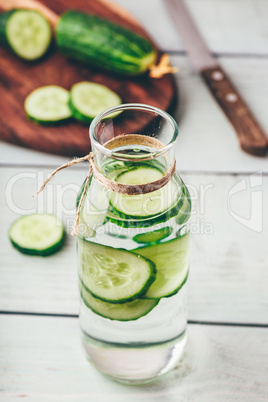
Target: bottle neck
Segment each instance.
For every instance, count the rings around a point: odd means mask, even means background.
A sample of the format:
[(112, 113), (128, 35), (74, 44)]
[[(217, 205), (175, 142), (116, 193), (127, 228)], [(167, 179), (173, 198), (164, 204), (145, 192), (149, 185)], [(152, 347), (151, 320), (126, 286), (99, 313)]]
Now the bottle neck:
[(167, 150), (165, 146), (158, 140), (154, 138), (135, 134), (129, 134), (127, 135), (116, 137), (109, 141), (102, 147), (98, 147), (97, 144), (93, 144), (92, 149), (93, 147), (94, 158), (97, 169), (106, 177), (114, 180), (116, 173), (120, 174), (120, 170), (124, 170), (137, 169), (138, 166), (150, 167), (154, 169), (158, 169), (164, 176), (168, 170), (174, 163), (175, 156), (174, 153), (174, 144)]

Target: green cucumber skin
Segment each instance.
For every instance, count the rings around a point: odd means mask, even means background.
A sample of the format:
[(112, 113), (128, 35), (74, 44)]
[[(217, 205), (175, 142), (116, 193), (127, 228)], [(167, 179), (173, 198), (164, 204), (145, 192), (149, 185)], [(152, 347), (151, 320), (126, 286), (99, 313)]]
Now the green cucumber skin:
[[(126, 228), (141, 228), (153, 226), (160, 223), (166, 222), (177, 215), (181, 207), (182, 202), (180, 198), (179, 201), (169, 211), (165, 212), (160, 215), (156, 216), (148, 216), (145, 220), (143, 216), (139, 217), (138, 215), (133, 221), (133, 216), (123, 214), (111, 206), (111, 211), (114, 216), (107, 216), (107, 219), (118, 226)], [(116, 219), (117, 216), (123, 220)], [(137, 220), (140, 219), (140, 221)]]
[(62, 15), (56, 29), (56, 42), (61, 52), (65, 55), (98, 67), (103, 68), (111, 72), (127, 75), (137, 75), (146, 71), (154, 62), (156, 58), (156, 51), (149, 41), (142, 37), (125, 28), (96, 16), (90, 15), (75, 11), (69, 10)]
[[(78, 208), (79, 204), (82, 194), (83, 193), (87, 178), (85, 178), (79, 191), (77, 195), (76, 202), (76, 211)], [(89, 187), (93, 178), (93, 174), (92, 173), (89, 179), (89, 182), (87, 186), (87, 189), (85, 194), (85, 198), (86, 198), (88, 189), (89, 189)]]
[(9, 43), (7, 39), (6, 30), (6, 26), (9, 19), (12, 14), (18, 10), (14, 9), (13, 10), (6, 12), (0, 14), (0, 43), (7, 47), (10, 50), (14, 53), (15, 53)]
[[(167, 295), (160, 297), (163, 298), (168, 298), (173, 296), (179, 292), (186, 282), (188, 278), (189, 274), (189, 269), (182, 283), (172, 292)], [(148, 297), (146, 295), (141, 297), (144, 299), (153, 300), (158, 300), (158, 298)]]
[[(49, 50), (51, 46), (51, 42), (50, 44), (46, 50), (45, 53), (36, 59), (32, 59), (32, 60), (26, 58), (26, 59), (17, 54), (16, 52), (10, 44), (8, 40), (6, 32), (6, 28), (8, 21), (12, 14), (25, 9), (12, 9), (12, 10), (2, 13), (0, 13), (0, 44), (2, 44), (10, 51), (15, 55), (26, 62), (31, 63), (35, 62), (37, 60), (41, 61)], [(33, 10), (35, 11), (40, 14), (38, 10)], [(49, 26), (49, 22), (47, 21), (47, 22)]]
[[(142, 298), (149, 299), (155, 299), (168, 298), (173, 296), (178, 293), (178, 292), (183, 286), (186, 282), (188, 278), (189, 274), (189, 266), (186, 274), (184, 279), (176, 289), (175, 289), (171, 292), (160, 297), (149, 297), (146, 295), (142, 296)], [(144, 249), (148, 249), (148, 247), (152, 247), (156, 246), (162, 243), (155, 243), (151, 246), (145, 245), (132, 250), (134, 252), (138, 254), (139, 254), (140, 250)], [(163, 244), (175, 242), (179, 239), (177, 237), (175, 238), (163, 243)], [(187, 233), (180, 237), (188, 236), (189, 234)]]
[(37, 119), (33, 117), (27, 113), (26, 114), (28, 119), (33, 122), (37, 124), (38, 124), (49, 127), (55, 126), (59, 126), (63, 125), (71, 120), (73, 116), (71, 114), (71, 116), (64, 119), (55, 120), (51, 121)]
[[(91, 306), (90, 305), (83, 296), (83, 289), (85, 292), (89, 292), (81, 282), (80, 295), (81, 297), (86, 306), (94, 313), (104, 318), (114, 321), (128, 322), (129, 321), (135, 321), (142, 317), (143, 317), (153, 310), (156, 306), (159, 303), (160, 299), (150, 299), (155, 301), (154, 305), (143, 314), (138, 316), (134, 318), (128, 319), (117, 319), (106, 316), (97, 311)], [(91, 295), (94, 297), (92, 294)]]
[(8, 231), (8, 237), (13, 247), (25, 255), (38, 256), (46, 257), (56, 253), (57, 252), (61, 250), (65, 243), (66, 237), (66, 233), (63, 227), (62, 231), (62, 236), (60, 240), (56, 243), (47, 248), (42, 250), (38, 249), (32, 249), (23, 247), (19, 245), (12, 239), (11, 234), (13, 226), (13, 225), (17, 224), (18, 220), (26, 218), (23, 216), (20, 218), (15, 220), (11, 225)]
[(72, 117), (78, 121), (86, 125), (92, 122), (93, 118), (93, 117), (91, 118), (85, 115), (78, 111), (78, 109), (74, 107), (72, 102), (70, 98), (68, 105), (72, 113)]
[[(164, 212), (160, 215), (156, 216), (149, 216), (145, 219), (141, 216), (142, 217), (136, 216), (134, 220), (133, 216), (124, 214), (124, 213), (119, 211), (110, 204), (110, 211), (114, 216), (107, 216), (107, 219), (118, 226), (126, 228), (139, 228), (150, 227), (160, 223), (166, 222), (172, 218), (176, 217), (179, 214), (182, 207), (185, 199), (187, 199), (189, 203), (189, 213), (184, 214), (176, 220), (176, 224), (181, 224), (187, 222), (190, 216), (191, 206), (191, 198), (188, 189), (180, 177), (182, 185), (182, 192), (183, 196), (179, 198), (178, 202), (168, 211)], [(157, 169), (157, 165), (155, 168)], [(118, 217), (119, 219), (115, 219)]]
[(61, 250), (65, 242), (65, 237), (66, 239), (65, 233), (62, 238), (59, 242), (44, 250), (29, 249), (21, 247), (16, 243), (9, 237), (10, 241), (12, 244), (14, 248), (15, 248), (22, 253), (26, 255), (39, 256), (46, 257), (56, 253), (57, 252)]
[(164, 168), (161, 163), (160, 164), (157, 160), (153, 161), (153, 159), (149, 164), (145, 162), (138, 162), (134, 161), (132, 167), (129, 163), (121, 161), (117, 161), (117, 165), (116, 168), (114, 164), (115, 162), (114, 161), (110, 162), (107, 163), (102, 166), (103, 171), (107, 174), (114, 173), (112, 172), (116, 169), (122, 169), (123, 171), (118, 174), (117, 178), (123, 173), (125, 173), (131, 170), (137, 169), (141, 167), (143, 167), (154, 168), (162, 173), (164, 173)]
[[(97, 295), (88, 288), (83, 281), (82, 278), (79, 278), (83, 286), (90, 294), (96, 298), (105, 302), (111, 303), (114, 304), (120, 304), (128, 302), (133, 301), (144, 296), (151, 285), (154, 281), (156, 277), (156, 267), (154, 263), (150, 260), (147, 258), (142, 256), (142, 258), (146, 260), (150, 266), (151, 270), (150, 275), (148, 279), (145, 283), (142, 289), (138, 292), (127, 298), (119, 299), (121, 300), (115, 299), (117, 300), (103, 298), (99, 295)], [(120, 251), (125, 251), (132, 252), (130, 251), (122, 248), (117, 248), (116, 250)], [(106, 246), (104, 247), (111, 248), (113, 247)], [(132, 253), (136, 255), (138, 254), (136, 253)]]
[[(188, 188), (186, 186), (182, 180), (182, 190), (184, 194), (184, 200), (187, 204), (188, 202), (187, 208), (186, 210), (182, 210), (182, 208), (181, 209), (178, 213), (177, 217), (176, 218), (176, 223), (180, 225), (184, 224), (185, 223), (189, 220), (192, 207), (191, 198)], [(183, 208), (184, 201), (182, 204), (182, 206)]]
[[(66, 234), (63, 230), (63, 234), (62, 237), (59, 242), (58, 242), (54, 244), (50, 247), (43, 250), (32, 249), (26, 248), (20, 246), (15, 242), (13, 240), (10, 235), (8, 236), (11, 243), (15, 249), (26, 255), (46, 257), (52, 255), (61, 250), (64, 245), (66, 238)], [(10, 233), (12, 226), (11, 227), (8, 233)]]
[[(163, 227), (165, 228), (158, 229), (151, 232), (144, 233), (138, 234), (135, 236), (133, 238), (134, 241), (140, 244), (147, 244), (145, 243), (155, 244), (160, 242), (164, 239), (170, 236), (173, 230), (171, 227)], [(151, 237), (152, 234), (152, 237), (155, 233), (156, 234), (156, 240), (153, 241)], [(158, 233), (159, 235), (158, 237), (157, 235)]]

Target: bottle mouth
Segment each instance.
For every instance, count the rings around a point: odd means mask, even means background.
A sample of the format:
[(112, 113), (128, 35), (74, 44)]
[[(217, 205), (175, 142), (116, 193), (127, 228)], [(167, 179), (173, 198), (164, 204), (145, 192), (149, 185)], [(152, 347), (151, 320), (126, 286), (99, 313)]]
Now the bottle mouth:
[[(118, 106), (110, 108), (95, 117), (91, 123), (89, 129), (90, 138), (92, 147), (108, 157), (120, 160), (128, 160), (130, 159), (138, 161), (141, 160), (148, 160), (159, 157), (167, 152), (173, 147), (178, 136), (178, 129), (176, 121), (166, 112), (156, 107), (144, 104), (136, 103), (131, 103), (127, 104), (122, 104)], [(126, 110), (130, 110), (139, 112), (146, 112), (159, 116), (169, 125), (169, 129), (172, 133), (171, 139), (159, 149), (140, 155), (139, 154), (133, 155), (122, 153), (119, 151), (115, 151), (109, 147), (109, 148), (99, 142), (95, 135), (96, 129), (101, 123), (106, 121), (110, 118), (111, 120), (115, 119), (117, 115)], [(122, 135), (127, 135), (127, 133), (122, 133)], [(112, 140), (106, 142), (112, 143)], [(133, 134), (140, 134), (138, 133), (130, 133)], [(114, 138), (118, 138), (115, 135)]]

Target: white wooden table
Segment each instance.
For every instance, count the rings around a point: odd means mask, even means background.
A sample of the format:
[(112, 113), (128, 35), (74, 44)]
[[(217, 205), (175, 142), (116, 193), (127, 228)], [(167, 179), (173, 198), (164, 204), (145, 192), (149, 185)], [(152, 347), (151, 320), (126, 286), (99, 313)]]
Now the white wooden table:
[[(57, 254), (46, 259), (23, 256), (13, 249), (6, 236), (11, 222), (21, 214), (36, 210), (60, 213), (56, 206), (63, 202), (63, 219), (69, 226), (74, 216), (74, 205), (76, 193), (86, 174), (88, 167), (82, 166), (61, 172), (38, 200), (31, 197), (47, 173), (67, 159), (0, 143), (0, 206), (1, 216), (0, 239), (1, 244), (0, 265), (0, 401), (7, 402), (23, 398), (30, 401), (76, 402), (137, 401), (148, 402), (213, 401), (268, 401), (268, 211), (268, 158), (251, 157), (240, 150), (233, 130), (201, 80), (194, 72), (160, 0), (116, 0), (137, 16), (163, 50), (170, 52), (173, 63), (181, 68), (177, 76), (180, 93), (180, 103), (176, 115), (180, 129), (177, 153), (178, 170), (190, 188), (193, 198), (191, 275), (189, 281), (189, 340), (183, 360), (174, 371), (152, 384), (133, 387), (117, 384), (105, 378), (87, 363), (80, 346), (78, 322), (78, 298), (74, 239), (69, 237), (65, 248)], [(268, 0), (187, 0), (188, 5), (212, 52), (216, 54), (268, 135)]]

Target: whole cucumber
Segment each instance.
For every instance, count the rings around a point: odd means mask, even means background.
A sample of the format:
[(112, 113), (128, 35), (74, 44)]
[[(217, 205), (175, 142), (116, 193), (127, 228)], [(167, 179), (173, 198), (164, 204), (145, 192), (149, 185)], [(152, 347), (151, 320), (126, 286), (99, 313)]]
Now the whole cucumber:
[(129, 30), (109, 21), (94, 15), (85, 14), (77, 11), (69, 10), (61, 16), (56, 28), (56, 42), (61, 52), (65, 55), (109, 71), (125, 75), (138, 75), (148, 70), (154, 63), (156, 59), (156, 51), (152, 44), (146, 39)]

